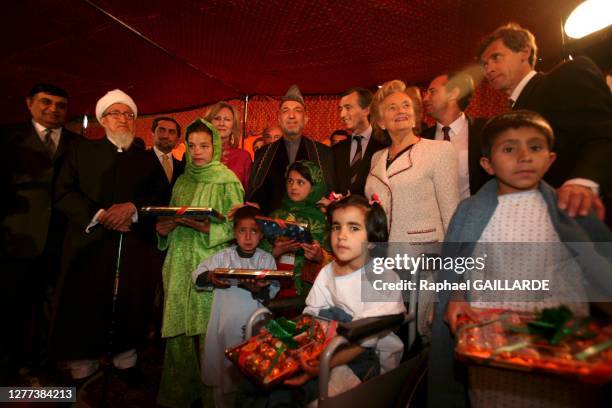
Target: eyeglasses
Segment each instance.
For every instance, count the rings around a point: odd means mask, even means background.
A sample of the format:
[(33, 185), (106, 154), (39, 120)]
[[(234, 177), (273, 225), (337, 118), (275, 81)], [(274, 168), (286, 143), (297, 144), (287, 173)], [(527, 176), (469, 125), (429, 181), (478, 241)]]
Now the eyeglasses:
[(135, 114), (131, 112), (130, 112), (110, 111), (112, 112), (108, 112), (102, 116), (111, 116), (115, 119), (119, 119), (120, 116), (124, 116), (127, 120), (134, 120), (135, 116)]

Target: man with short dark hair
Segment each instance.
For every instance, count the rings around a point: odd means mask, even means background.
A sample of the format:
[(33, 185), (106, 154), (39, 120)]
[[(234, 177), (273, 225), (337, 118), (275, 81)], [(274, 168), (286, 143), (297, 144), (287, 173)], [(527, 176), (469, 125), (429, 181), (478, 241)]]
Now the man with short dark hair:
[(61, 248), (66, 222), (65, 218), (52, 208), (53, 187), (67, 149), (79, 136), (64, 128), (69, 98), (66, 91), (54, 85), (38, 84), (27, 93), (26, 103), (31, 115), (31, 120), (14, 126), (8, 126), (0, 130), (1, 151), (5, 153), (0, 165), (1, 190), (3, 194), (0, 217), (0, 267), (2, 274), (0, 309), (5, 316), (2, 320), (8, 330), (1, 340), (0, 371), (0, 384), (8, 385), (20, 366), (40, 364), (46, 353), (46, 333), (48, 316), (42, 316), (43, 304), (51, 299), (45, 299), (45, 292), (54, 286), (58, 277)]
[(480, 132), (486, 120), (472, 118), (464, 113), (471, 99), (474, 89), (473, 78), (463, 71), (450, 74), (442, 74), (434, 78), (424, 94), (423, 103), (426, 113), (436, 120), (436, 124), (423, 131), (422, 137), (430, 139), (449, 141), (455, 148), (458, 154), (459, 166), (459, 177), (460, 197), (464, 199), (475, 193), (489, 178), (482, 168), (479, 163), (481, 155)]
[(334, 190), (334, 171), (333, 158), (329, 147), (303, 136), (304, 127), (308, 121), (308, 117), (304, 100), (297, 85), (293, 85), (282, 99), (279, 111), (279, 124), (283, 132), (283, 138), (261, 148), (255, 153), (255, 159), (250, 178), (248, 200), (259, 204), (263, 212), (267, 214), (280, 207), (282, 198), (286, 192), (285, 172), (288, 165), (297, 160), (308, 160), (313, 162), (322, 169), (328, 192)]
[(538, 112), (550, 123), (555, 133), (557, 159), (545, 176), (545, 180), (558, 189), (559, 208), (566, 209), (571, 216), (586, 215), (592, 206), (603, 219), (604, 209), (598, 194), (612, 187), (612, 97), (599, 68), (587, 57), (578, 57), (560, 64), (547, 74), (538, 73), (534, 69), (537, 58), (537, 48), (533, 34), (517, 24), (508, 24), (497, 29), (482, 40), (478, 56), (485, 71), (485, 75), (492, 87), (506, 93), (513, 110), (524, 109)]
[(334, 159), (336, 175), (337, 192), (344, 194), (350, 193), (363, 195), (367, 176), (369, 172), (372, 154), (386, 146), (373, 132), (369, 117), (370, 113), (370, 106), (373, 96), (369, 89), (355, 87), (349, 89), (342, 93), (339, 105), (339, 115), (347, 130), (351, 131), (351, 137), (333, 146)]
[(276, 125), (269, 125), (264, 128), (262, 132), (262, 136), (265, 145), (270, 144), (282, 138), (283, 133), (281, 128), (279, 125), (275, 124)]
[(154, 118), (151, 129), (153, 138), (153, 146), (151, 152), (158, 160), (166, 176), (167, 186), (167, 198), (165, 201), (169, 202), (173, 186), (177, 179), (184, 169), (184, 163), (173, 156), (172, 152), (176, 147), (181, 137), (181, 128), (177, 121), (170, 117), (161, 116)]

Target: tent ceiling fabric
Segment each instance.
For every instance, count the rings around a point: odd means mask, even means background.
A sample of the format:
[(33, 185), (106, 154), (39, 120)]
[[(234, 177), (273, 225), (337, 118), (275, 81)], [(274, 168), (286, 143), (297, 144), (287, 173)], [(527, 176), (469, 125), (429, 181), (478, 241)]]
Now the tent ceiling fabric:
[(579, 0), (500, 0), (484, 1), (468, 0), (320, 1), (304, 0), (284, 1), (214, 0), (210, 1), (178, 0), (167, 1), (133, 0), (41, 0), (15, 2), (4, 8), (4, 20), (0, 30), (3, 40), (3, 53), (0, 62), (0, 84), (5, 93), (0, 111), (0, 122), (14, 122), (28, 117), (22, 97), (35, 82), (50, 82), (63, 87), (71, 94), (70, 115), (92, 114), (96, 100), (109, 90), (120, 87), (134, 98), (142, 114), (182, 110), (248, 94), (282, 95), (291, 84), (298, 83), (304, 94), (333, 94), (355, 85), (374, 87), (385, 80), (401, 78), (412, 84), (423, 85), (439, 72), (458, 68), (474, 61), (475, 46), (483, 34), (508, 21), (517, 21), (534, 32), (541, 50), (541, 68), (547, 68), (558, 62), (561, 54), (560, 18)]

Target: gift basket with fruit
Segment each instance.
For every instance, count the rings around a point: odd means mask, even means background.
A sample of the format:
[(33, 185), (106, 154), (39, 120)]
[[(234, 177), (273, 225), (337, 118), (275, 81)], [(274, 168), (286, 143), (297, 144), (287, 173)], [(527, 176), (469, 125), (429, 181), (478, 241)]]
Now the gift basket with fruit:
[(455, 355), (462, 361), (525, 371), (533, 371), (573, 377), (583, 381), (600, 384), (612, 381), (612, 324), (597, 322), (589, 318), (576, 317), (566, 306), (556, 308), (544, 309), (536, 313), (516, 312), (498, 309), (475, 309), (480, 316), (476, 323), (465, 316), (460, 317), (457, 330)]
[(281, 383), (285, 380), (297, 374), (301, 371), (300, 361), (310, 361), (318, 359), (327, 344), (336, 334), (337, 322), (307, 315), (302, 315), (293, 320), (289, 320), (282, 317), (268, 321), (258, 334), (252, 337), (245, 342), (225, 350), (226, 357), (232, 361), (238, 368), (242, 372), (265, 389), (269, 389)]

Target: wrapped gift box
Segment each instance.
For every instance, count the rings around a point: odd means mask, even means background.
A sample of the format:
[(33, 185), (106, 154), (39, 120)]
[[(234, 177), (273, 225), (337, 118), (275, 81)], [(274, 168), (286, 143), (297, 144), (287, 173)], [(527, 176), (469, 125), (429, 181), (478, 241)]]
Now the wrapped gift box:
[[(515, 312), (496, 309), (475, 309), (479, 314), (479, 322), (474, 322), (464, 316), (460, 317), (456, 334), (456, 346), (455, 353), (458, 359), (466, 362), (524, 371), (533, 371), (571, 377), (587, 382), (600, 384), (612, 381), (612, 324), (597, 323), (587, 318), (572, 318), (556, 329), (533, 313)], [(547, 330), (551, 333), (547, 338), (543, 337)]]
[(265, 217), (257, 215), (256, 220), (262, 230), (263, 234), (269, 241), (274, 242), (279, 238), (292, 239), (301, 243), (311, 243), (313, 241), (308, 224), (286, 221), (274, 218)]
[(302, 315), (293, 320), (287, 320), (283, 318), (269, 321), (259, 334), (236, 346), (230, 348), (225, 351), (226, 357), (232, 361), (240, 371), (263, 388), (270, 389), (287, 379), (301, 372), (300, 357), (305, 361), (317, 360), (327, 344), (336, 334), (337, 321), (331, 321), (308, 315)]
[(197, 220), (201, 220), (208, 219), (210, 222), (219, 223), (225, 222), (225, 216), (212, 208), (204, 207), (175, 207), (153, 206), (147, 206), (142, 208), (141, 206), (140, 213), (144, 215), (149, 215), (157, 217), (180, 217), (191, 218)]
[(288, 279), (293, 279), (294, 273), (293, 271), (274, 270), (262, 269), (258, 270), (254, 269), (241, 269), (217, 268), (213, 272), (215, 277), (229, 281), (232, 285), (236, 285), (241, 281), (247, 280), (276, 281)]

